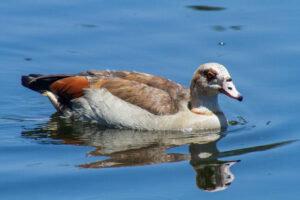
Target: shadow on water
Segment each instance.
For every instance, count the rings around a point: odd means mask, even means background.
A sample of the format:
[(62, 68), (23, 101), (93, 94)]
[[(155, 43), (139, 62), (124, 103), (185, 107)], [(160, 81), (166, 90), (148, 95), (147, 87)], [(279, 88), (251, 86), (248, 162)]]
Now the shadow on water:
[(195, 10), (198, 11), (221, 11), (227, 9), (223, 7), (210, 6), (200, 5), (190, 5), (185, 7), (190, 8)]
[(98, 28), (98, 26), (93, 24), (77, 24), (80, 26), (84, 28)]
[(216, 31), (221, 32), (228, 30), (230, 30), (239, 31), (243, 29), (243, 26), (239, 25), (233, 25), (228, 27), (220, 25), (215, 25), (217, 26), (212, 26), (212, 29)]
[[(293, 142), (294, 141), (288, 141), (259, 146), (220, 152), (217, 147), (217, 143), (226, 135), (223, 133), (210, 131), (202, 132), (157, 132), (111, 129), (104, 128), (94, 125), (60, 118), (55, 114), (48, 123), (38, 125), (33, 129), (27, 129), (22, 132), (22, 137), (35, 140), (40, 143), (62, 144), (66, 144), (95, 147), (95, 151), (87, 152), (87, 156), (105, 156), (110, 158), (91, 163), (80, 164), (76, 167), (85, 168), (111, 168), (141, 166), (190, 160), (190, 164), (196, 172), (196, 183), (199, 189), (207, 191), (218, 191), (226, 189), (235, 178), (229, 168), (241, 160), (220, 160), (231, 156), (235, 156), (258, 151), (262, 151), (270, 149)], [(189, 154), (179, 153), (167, 153), (166, 150), (183, 145), (189, 145)]]

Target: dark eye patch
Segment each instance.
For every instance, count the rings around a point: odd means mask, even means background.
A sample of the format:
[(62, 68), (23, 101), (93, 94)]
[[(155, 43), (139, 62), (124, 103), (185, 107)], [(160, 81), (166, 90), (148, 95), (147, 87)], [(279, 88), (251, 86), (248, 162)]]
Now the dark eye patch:
[(211, 70), (206, 70), (204, 73), (204, 74), (207, 78), (207, 79), (209, 82), (215, 80), (213, 79), (217, 79), (216, 78), (217, 73)]
[(207, 78), (210, 80), (216, 79), (214, 78), (216, 77), (215, 74), (208, 72), (207, 74)]
[(232, 80), (232, 78), (229, 78), (225, 81), (227, 82), (231, 82)]

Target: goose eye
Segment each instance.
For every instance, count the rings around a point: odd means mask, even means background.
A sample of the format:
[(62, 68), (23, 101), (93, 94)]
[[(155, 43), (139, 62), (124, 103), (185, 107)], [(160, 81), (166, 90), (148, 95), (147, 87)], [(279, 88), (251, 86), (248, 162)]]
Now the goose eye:
[(213, 73), (209, 71), (208, 71), (206, 75), (209, 82), (210, 81), (211, 81), (215, 79), (216, 77), (217, 76)]

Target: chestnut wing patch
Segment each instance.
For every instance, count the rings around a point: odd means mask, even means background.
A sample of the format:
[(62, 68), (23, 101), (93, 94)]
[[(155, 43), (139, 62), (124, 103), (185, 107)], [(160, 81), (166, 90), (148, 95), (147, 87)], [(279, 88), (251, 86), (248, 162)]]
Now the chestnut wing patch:
[(50, 91), (57, 95), (65, 100), (69, 100), (68, 101), (72, 99), (77, 98), (83, 95), (83, 88), (88, 88), (91, 86), (90, 85), (87, 78), (83, 77), (76, 76), (74, 77), (69, 77), (61, 79), (56, 81), (50, 85)]
[(176, 102), (166, 91), (153, 87), (151, 87), (145, 84), (134, 81), (126, 80), (118, 78), (110, 78), (106, 79), (102, 79), (95, 83), (90, 87), (97, 88), (106, 88), (110, 93), (119, 98), (127, 102), (140, 107), (156, 115), (169, 115), (178, 112), (178, 107)]

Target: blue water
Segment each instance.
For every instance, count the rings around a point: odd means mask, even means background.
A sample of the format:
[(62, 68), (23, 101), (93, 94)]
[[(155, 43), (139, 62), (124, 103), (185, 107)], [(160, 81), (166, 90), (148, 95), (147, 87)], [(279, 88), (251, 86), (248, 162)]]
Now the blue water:
[[(298, 199), (300, 194), (299, 124), (300, 100), (299, 90), (300, 56), (300, 2), (296, 0), (285, 1), (273, 0), (250, 1), (184, 0), (123, 1), (119, 0), (102, 1), (90, 0), (51, 0), (38, 1), (12, 0), (0, 2), (0, 83), (1, 87), (0, 112), (0, 199), (71, 199), (75, 200), (114, 199), (245, 199)], [(195, 69), (204, 62), (220, 62), (228, 68), (239, 91), (243, 93), (244, 99), (242, 103), (220, 95), (220, 104), (232, 124), (227, 131), (220, 133), (183, 133), (145, 132), (112, 130), (59, 118), (46, 98), (21, 86), (20, 75), (31, 73), (75, 73), (92, 69), (108, 69), (140, 71), (163, 76), (187, 86)]]

